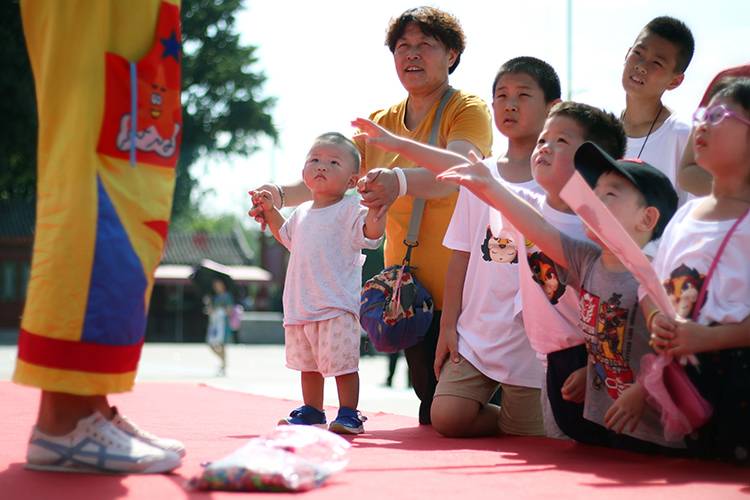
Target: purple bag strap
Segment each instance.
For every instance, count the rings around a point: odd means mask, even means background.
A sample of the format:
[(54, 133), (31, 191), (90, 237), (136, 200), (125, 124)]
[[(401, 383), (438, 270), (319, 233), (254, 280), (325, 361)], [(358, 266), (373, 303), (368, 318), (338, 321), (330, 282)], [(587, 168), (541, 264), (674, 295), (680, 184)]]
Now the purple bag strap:
[(746, 217), (750, 211), (749, 207), (734, 223), (724, 237), (710, 266), (706, 274), (694, 307), (691, 317), (692, 321), (697, 322), (699, 314), (705, 299), (708, 289), (708, 284), (717, 266), (719, 260), (729, 240), (739, 225)]

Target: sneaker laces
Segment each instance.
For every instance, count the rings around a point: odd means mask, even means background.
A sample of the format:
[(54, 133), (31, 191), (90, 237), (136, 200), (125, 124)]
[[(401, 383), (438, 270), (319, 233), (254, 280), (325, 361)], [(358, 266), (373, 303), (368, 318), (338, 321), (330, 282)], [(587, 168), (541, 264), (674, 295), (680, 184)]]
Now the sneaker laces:
[(114, 414), (112, 423), (117, 429), (126, 434), (134, 437), (148, 444), (164, 450), (170, 450), (182, 457), (186, 454), (185, 447), (183, 443), (177, 440), (169, 438), (163, 438), (153, 434), (139, 427), (132, 421), (120, 413), (117, 408), (113, 406), (112, 410)]
[(97, 413), (97, 416), (86, 424), (82, 429), (85, 434), (88, 435), (101, 444), (111, 447), (123, 450), (130, 449), (123, 444), (129, 442), (129, 436), (115, 427), (101, 415)]
[(112, 407), (112, 411), (114, 412), (113, 422), (117, 421), (117, 426), (125, 432), (133, 435), (143, 440), (151, 441), (160, 439), (159, 437), (151, 433), (140, 428), (124, 415), (120, 414), (116, 407)]

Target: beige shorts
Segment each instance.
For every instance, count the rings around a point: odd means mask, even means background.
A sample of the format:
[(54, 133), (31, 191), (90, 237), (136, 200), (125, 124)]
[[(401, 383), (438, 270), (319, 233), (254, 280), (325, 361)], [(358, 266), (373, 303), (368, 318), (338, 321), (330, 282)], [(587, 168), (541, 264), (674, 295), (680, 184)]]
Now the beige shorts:
[(361, 329), (357, 319), (352, 313), (344, 313), (341, 315), (330, 319), (299, 325), (289, 325), (285, 327), (285, 341), (286, 367), (296, 370), (321, 373), (325, 378), (357, 372), (359, 362)]
[(459, 397), (476, 401), (483, 405), (487, 404), (498, 387), (502, 388), (501, 404), (498, 423), (501, 431), (505, 434), (528, 436), (544, 436), (544, 429), (540, 399), (541, 393), (540, 389), (500, 383), (486, 376), (461, 356), (460, 361), (456, 364), (447, 359), (441, 370), (434, 397), (447, 396)]

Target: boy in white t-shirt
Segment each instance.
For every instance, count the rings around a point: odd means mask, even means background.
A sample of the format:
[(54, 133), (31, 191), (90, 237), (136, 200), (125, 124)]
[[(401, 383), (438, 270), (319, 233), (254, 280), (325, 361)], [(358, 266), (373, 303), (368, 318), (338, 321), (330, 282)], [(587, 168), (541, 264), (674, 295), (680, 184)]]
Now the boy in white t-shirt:
[(262, 208), (262, 218), (278, 241), (291, 251), (283, 292), (286, 363), (288, 367), (300, 371), (304, 404), (278, 423), (325, 426), (326, 420), (323, 408), (324, 377), (336, 377), (340, 406), (337, 417), (329, 426), (330, 431), (343, 434), (358, 434), (364, 432), (362, 423), (365, 419), (357, 409), (359, 394), (358, 362), (359, 358), (360, 326), (358, 320), (363, 257), (361, 248), (377, 248), (384, 232), (385, 218), (375, 218), (380, 207), (367, 209), (361, 206), (357, 196), (346, 196), (346, 191), (355, 186), (358, 177), (360, 156), (356, 144), (339, 133), (327, 133), (318, 137), (309, 151), (302, 174), (303, 180), (312, 193), (313, 200), (299, 205), (286, 221), (274, 206), (271, 192), (258, 190), (252, 194), (253, 206)]
[[(443, 243), (453, 251), (446, 280), (446, 290), (434, 368), (438, 382), (431, 410), (432, 426), (441, 434), (452, 437), (468, 437), (504, 434), (541, 435), (543, 431), (540, 397), (543, 367), (529, 344), (516, 303), (518, 291), (518, 257), (523, 243), (501, 227), (494, 234), (490, 227), (488, 206), (462, 188)], [(530, 158), (548, 111), (560, 98), (560, 83), (554, 69), (543, 61), (532, 57), (517, 57), (503, 64), (496, 75), (492, 88), (494, 121), (499, 131), (509, 139), (507, 153), (485, 160), (496, 179), (513, 189), (527, 188), (533, 192), (541, 191), (531, 175)], [(363, 119), (353, 123), (367, 135), (369, 144), (400, 153), (435, 173), (468, 160), (464, 157), (394, 136)], [(498, 387), (502, 387), (502, 403), (500, 407), (489, 402)]]
[[(684, 74), (692, 58), (694, 50), (694, 40), (690, 29), (680, 20), (665, 15), (653, 19), (642, 29), (626, 56), (622, 77), (622, 84), (626, 94), (626, 106), (621, 115), (627, 138), (626, 158), (637, 158), (647, 162), (664, 172), (676, 188), (677, 184), (677, 171), (690, 134), (690, 123), (679, 117), (663, 104), (662, 97), (665, 92), (677, 88), (684, 79)], [(686, 201), (688, 194), (677, 188), (681, 204)]]
[[(520, 292), (514, 302), (514, 316), (523, 309), (524, 330), (533, 349), (547, 361), (546, 374), (543, 378), (541, 399), (545, 434), (554, 437), (571, 437), (585, 442), (587, 436), (599, 428), (583, 419), (583, 400), (586, 379), (574, 374), (588, 362), (583, 336), (578, 327), (578, 293), (559, 279), (553, 262), (518, 230), (508, 225), (512, 240), (525, 242), (518, 246)], [(577, 147), (585, 141), (598, 142), (611, 156), (621, 156), (625, 148), (625, 135), (619, 120), (612, 114), (582, 103), (563, 102), (552, 107), (537, 141), (531, 161), (531, 168), (534, 179), (543, 190), (543, 195), (516, 186), (512, 191), (536, 208), (555, 229), (575, 239), (585, 239), (582, 222), (559, 196), (560, 190), (574, 170), (573, 156)]]

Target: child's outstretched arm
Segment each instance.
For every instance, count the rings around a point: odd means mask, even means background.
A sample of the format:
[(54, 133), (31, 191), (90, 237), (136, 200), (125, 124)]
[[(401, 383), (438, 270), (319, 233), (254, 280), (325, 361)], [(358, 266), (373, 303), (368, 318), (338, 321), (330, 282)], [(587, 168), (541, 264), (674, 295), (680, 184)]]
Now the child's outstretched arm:
[(280, 238), (279, 231), (285, 222), (285, 219), (274, 205), (272, 192), (265, 190), (254, 190), (251, 195), (253, 207), (257, 214), (261, 216), (265, 224), (270, 228), (273, 235), (276, 240), (283, 244)]
[(469, 153), (471, 163), (455, 166), (438, 175), (439, 180), (458, 184), (467, 188), (486, 203), (500, 211), (507, 220), (523, 233), (526, 238), (532, 241), (550, 258), (557, 264), (563, 267), (567, 267), (568, 263), (563, 250), (561, 235), (559, 231), (547, 222), (537, 210), (495, 179), (485, 164), (474, 154)]
[[(358, 118), (351, 123), (361, 131), (354, 136), (356, 141), (363, 139), (370, 145), (395, 152), (419, 166), (402, 170), (406, 183), (406, 194), (416, 198), (431, 199), (446, 197), (454, 193), (457, 189), (453, 185), (437, 182), (434, 176), (452, 166), (467, 162), (467, 154), (471, 151), (480, 153), (479, 149), (467, 140), (451, 140), (444, 149), (431, 146), (395, 135), (371, 121), (363, 118)], [(390, 204), (396, 199), (399, 183), (396, 179), (396, 173), (390, 169), (380, 172), (381, 169), (373, 169), (364, 177), (360, 179), (359, 189), (382, 173), (379, 184), (383, 186), (388, 185), (391, 196), (378, 196), (376, 202)], [(375, 193), (363, 193), (364, 205), (368, 206)]]
[(468, 162), (467, 158), (460, 154), (450, 150), (436, 147), (396, 135), (381, 127), (370, 120), (363, 118), (357, 118), (350, 123), (360, 131), (354, 138), (364, 137), (369, 145), (375, 146), (389, 152), (394, 152), (425, 168), (436, 175), (453, 166)]

